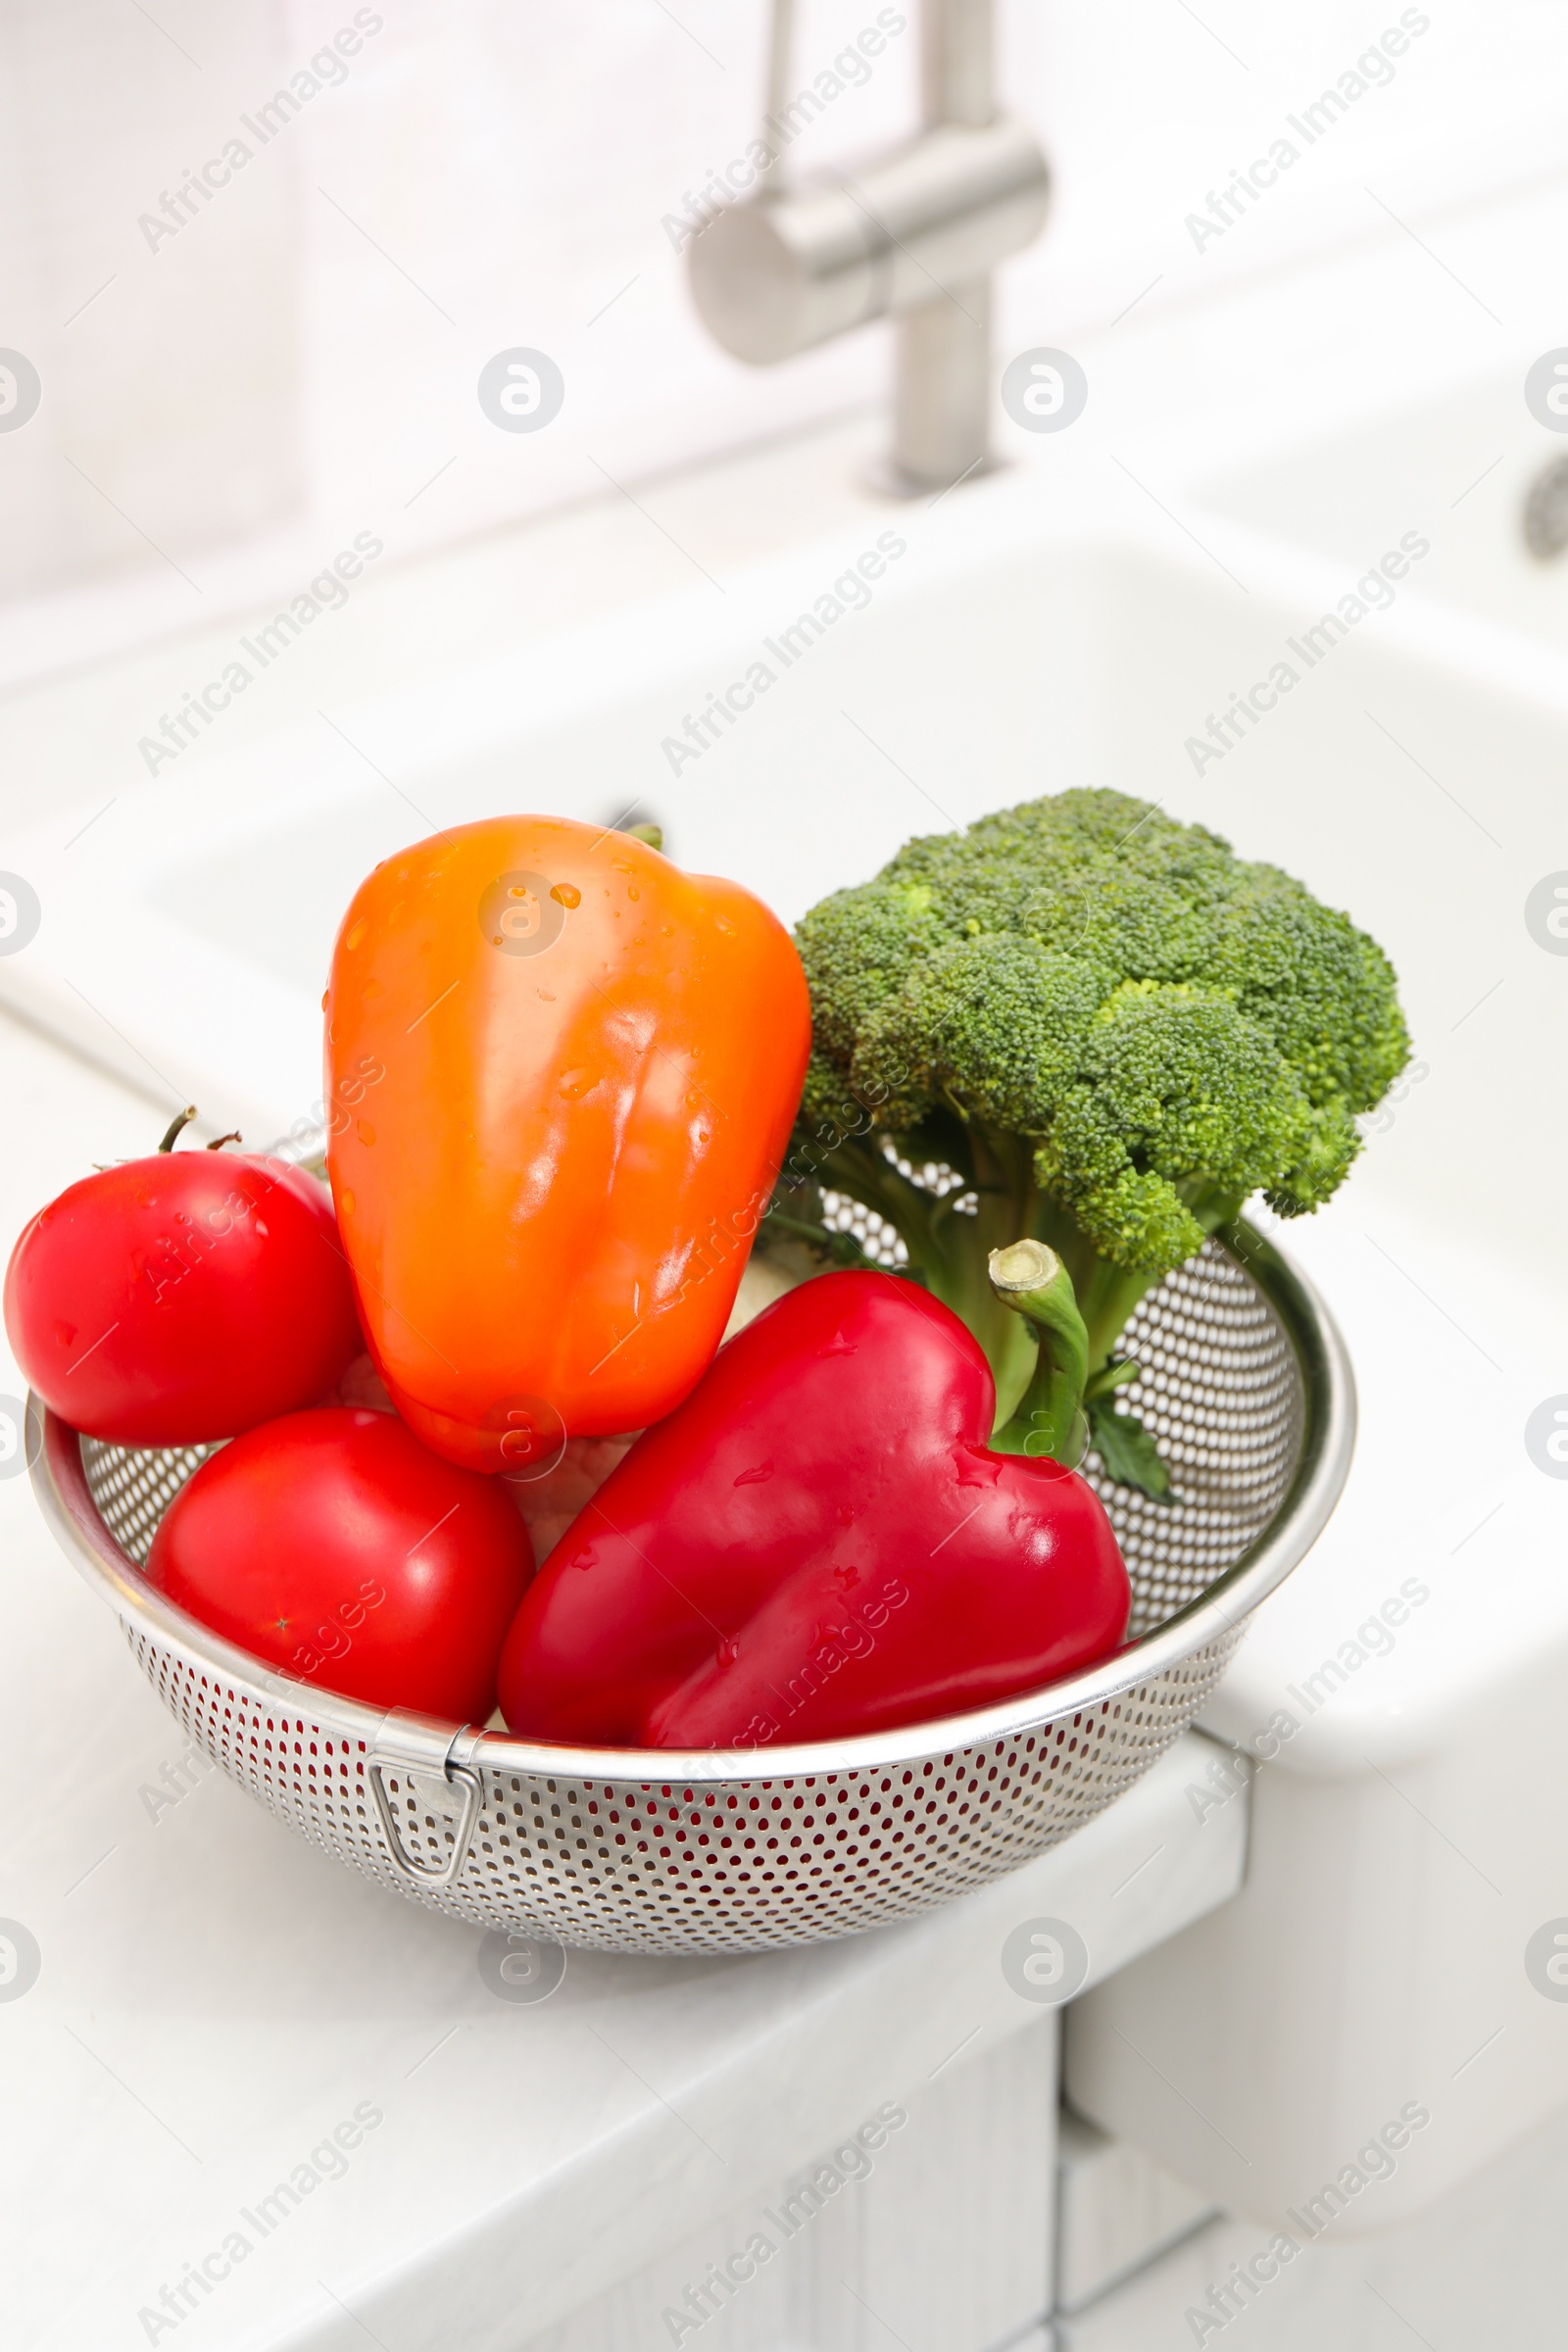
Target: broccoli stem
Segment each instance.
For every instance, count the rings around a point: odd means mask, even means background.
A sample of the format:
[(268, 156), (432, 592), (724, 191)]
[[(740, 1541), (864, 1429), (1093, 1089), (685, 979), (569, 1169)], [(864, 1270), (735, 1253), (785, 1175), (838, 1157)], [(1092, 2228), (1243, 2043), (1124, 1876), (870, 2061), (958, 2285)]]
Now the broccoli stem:
[(1000, 1303), (1034, 1328), (1038, 1344), (1036, 1369), (1013, 1414), (993, 1432), (991, 1445), (998, 1451), (1053, 1457), (1071, 1466), (1084, 1448), (1081, 1404), (1088, 1369), (1089, 1338), (1066, 1268), (1054, 1250), (1036, 1240), (1024, 1240), (990, 1253), (987, 1277)]
[[(1088, 1377), (1105, 1369), (1135, 1308), (1162, 1275), (1118, 1265), (1101, 1256), (1069, 1214), (1043, 1196), (1036, 1177), (1031, 1140), (997, 1129), (954, 1106), (929, 1116), (917, 1129), (889, 1137), (901, 1155), (916, 1167), (929, 1160), (947, 1163), (965, 1181), (942, 1199), (904, 1176), (882, 1149), (882, 1134), (820, 1131), (804, 1150), (817, 1186), (846, 1193), (887, 1220), (904, 1240), (912, 1271), (968, 1326), (987, 1355), (998, 1390), (997, 1428), (1010, 1422), (1036, 1370), (1036, 1350), (1028, 1320), (998, 1297), (988, 1273), (991, 1254), (1024, 1238), (1045, 1244), (1063, 1264), (1086, 1331)], [(1239, 1214), (1242, 1202), (1201, 1178), (1177, 1187), (1202, 1230), (1210, 1233)], [(954, 1202), (965, 1190), (974, 1193), (975, 1213), (959, 1213)]]
[[(955, 1115), (929, 1121), (919, 1134), (896, 1137), (896, 1148), (914, 1164), (942, 1158), (965, 1183), (942, 1199), (896, 1170), (877, 1136), (842, 1136), (833, 1144), (822, 1133), (808, 1148), (818, 1186), (849, 1195), (893, 1224), (922, 1281), (980, 1340), (997, 1385), (997, 1424), (1009, 1422), (1033, 1375), (1037, 1351), (1029, 1325), (997, 1296), (986, 1267), (991, 1252), (1022, 1238), (1049, 1242), (1093, 1311), (1086, 1310), (1093, 1372), (1102, 1365), (1152, 1278), (1102, 1264), (1072, 1221), (1041, 1199), (1030, 1141)], [(977, 1196), (973, 1216), (954, 1207), (964, 1189)]]
[(1101, 1257), (1067, 1213), (1043, 1202), (1032, 1229), (1036, 1237), (1048, 1243), (1061, 1259), (1071, 1279), (1088, 1336), (1090, 1376), (1105, 1367), (1129, 1318), (1159, 1275), (1124, 1268)]
[(975, 1200), (974, 1213), (959, 1213), (955, 1203), (960, 1193), (952, 1193), (939, 1204), (930, 1226), (930, 1255), (922, 1269), (931, 1288), (964, 1321), (985, 1351), (998, 1389), (998, 1422), (1008, 1420), (1034, 1373), (1037, 1352), (1028, 1324), (998, 1297), (987, 1270), (991, 1253), (1034, 1233), (1040, 1203), (1031, 1152), (1017, 1141), (969, 1123), (963, 1131), (964, 1156), (950, 1152), (949, 1159), (969, 1181)]

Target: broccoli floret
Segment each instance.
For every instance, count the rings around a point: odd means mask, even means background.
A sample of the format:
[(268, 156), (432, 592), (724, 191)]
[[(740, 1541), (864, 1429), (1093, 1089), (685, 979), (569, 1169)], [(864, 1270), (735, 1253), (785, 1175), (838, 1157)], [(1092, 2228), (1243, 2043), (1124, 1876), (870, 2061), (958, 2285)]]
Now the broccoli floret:
[[(1102, 1368), (1138, 1298), (1258, 1193), (1286, 1216), (1314, 1210), (1341, 1183), (1360, 1146), (1356, 1117), (1374, 1106), (1409, 1056), (1392, 967), (1376, 943), (1276, 867), (1241, 861), (1222, 838), (1110, 790), (1073, 790), (986, 817), (964, 832), (911, 840), (872, 881), (823, 900), (796, 930), (813, 1004), (814, 1047), (791, 1165), (795, 1179), (852, 1195), (892, 1223), (906, 1243), (911, 1270), (964, 1316), (992, 1357), (1004, 1412), (1025, 1377), (1032, 1342), (991, 1295), (984, 1271), (989, 1250), (1026, 1237), (1046, 1241), (1068, 1265), (1090, 1334), (1092, 1369)], [(941, 1199), (907, 1174), (936, 1160), (963, 1181)]]

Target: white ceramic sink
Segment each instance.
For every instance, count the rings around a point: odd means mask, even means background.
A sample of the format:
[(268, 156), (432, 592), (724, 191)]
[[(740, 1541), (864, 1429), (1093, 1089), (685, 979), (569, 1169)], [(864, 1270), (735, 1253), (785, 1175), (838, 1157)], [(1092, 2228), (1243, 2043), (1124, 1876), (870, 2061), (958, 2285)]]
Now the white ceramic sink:
[(1420, 572), (1420, 588), (1491, 622), (1527, 632), (1568, 655), (1568, 558), (1542, 560), (1527, 551), (1522, 519), (1530, 488), (1546, 468), (1568, 458), (1568, 434), (1545, 426), (1526, 405), (1523, 365), (1419, 400), (1403, 400), (1373, 417), (1205, 482), (1200, 497), (1215, 513), (1323, 555), (1357, 572), (1373, 551), (1394, 545), (1414, 525), (1430, 533), (1434, 546)]
[[(1422, 513), (1432, 554), (1408, 566), (1391, 611), (1373, 612), (1312, 668), (1289, 647), (1365, 569), (1367, 539), (1355, 567), (1216, 520), (1197, 549), (1128, 489), (1121, 500), (1016, 474), (912, 514), (865, 503), (835, 537), (565, 633), (525, 632), (508, 653), (202, 753), (139, 787), (73, 841), (60, 820), (0, 842), (0, 865), (29, 877), (45, 906), (37, 940), (0, 964), (0, 993), (160, 1095), (194, 1098), (215, 1123), (276, 1134), (310, 1105), (318, 1085), (318, 1002), (337, 914), (371, 862), (431, 829), (506, 806), (557, 809), (608, 822), (634, 801), (663, 818), (677, 859), (738, 875), (791, 920), (827, 888), (863, 877), (905, 839), (1044, 791), (1092, 782), (1143, 794), (1293, 869), (1388, 944), (1434, 1077), (1377, 1154), (1382, 1171), (1462, 1210), (1488, 1158), (1488, 1138), (1463, 1114), (1447, 1122), (1442, 1166), (1409, 1139), (1434, 1102), (1458, 1105), (1471, 1086), (1509, 1085), (1555, 1136), (1556, 1108), (1530, 1080), (1550, 1030), (1465, 1013), (1507, 971), (1547, 1004), (1554, 980), (1517, 917), (1526, 890), (1560, 858), (1556, 815), (1568, 685), (1544, 655), (1500, 696), (1458, 618), (1423, 595), (1446, 542)], [(906, 547), (869, 593), (788, 668), (769, 648), (891, 529)], [(673, 768), (663, 744), (760, 659), (776, 680), (716, 743)], [(1300, 681), (1223, 753), (1208, 723), (1285, 661)], [(1531, 1208), (1550, 1200), (1544, 1166)]]

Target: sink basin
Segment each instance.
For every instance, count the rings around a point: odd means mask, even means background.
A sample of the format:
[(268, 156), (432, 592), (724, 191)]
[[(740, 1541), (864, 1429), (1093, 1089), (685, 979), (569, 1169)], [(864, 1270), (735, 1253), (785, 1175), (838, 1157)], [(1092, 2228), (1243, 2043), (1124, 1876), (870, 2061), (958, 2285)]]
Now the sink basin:
[[(1049, 790), (1093, 783), (1142, 794), (1296, 872), (1386, 944), (1429, 1072), (1367, 1164), (1365, 1182), (1464, 1220), (1494, 1179), (1490, 1106), (1504, 1094), (1522, 1130), (1509, 1199), (1540, 1258), (1568, 1263), (1555, 1199), (1568, 1112), (1538, 1073), (1554, 1047), (1563, 964), (1540, 952), (1521, 920), (1529, 889), (1564, 861), (1558, 812), (1568, 738), (1568, 670), (1512, 632), (1500, 670), (1468, 622), (1426, 593), (1446, 545), (1437, 532), (1392, 595), (1309, 665), (1310, 628), (1358, 576), (1338, 558), (1207, 517), (1197, 548), (1129, 492), (1127, 507), (1023, 474), (910, 514), (870, 505), (837, 536), (576, 628), (525, 635), (506, 654), (201, 754), (127, 795), (66, 848), (59, 823), (0, 843), (0, 865), (31, 879), (46, 918), (26, 953), (0, 958), (0, 995), (152, 1091), (197, 1102), (212, 1125), (271, 1139), (308, 1120), (319, 1087), (319, 1002), (337, 916), (368, 867), (414, 838), (511, 804), (609, 822), (631, 806), (662, 818), (676, 859), (737, 876), (791, 920), (827, 889), (862, 878), (906, 839)], [(1411, 511), (1395, 503), (1387, 526), (1362, 535), (1356, 564), (1397, 547)], [(855, 566), (882, 539), (881, 576), (865, 587)], [(697, 725), (723, 692), (752, 707)]]
[[(1388, 945), (1434, 1077), (1377, 1153), (1380, 1175), (1464, 1213), (1492, 1152), (1477, 1107), (1504, 1085), (1540, 1140), (1515, 1206), (1548, 1228), (1565, 1123), (1552, 1091), (1534, 1085), (1560, 972), (1526, 936), (1518, 911), (1529, 888), (1562, 859), (1557, 814), (1568, 721), (1568, 680), (1543, 653), (1501, 697), (1452, 614), (1446, 643), (1426, 592), (1441, 545), (1400, 583), (1398, 595), (1310, 666), (1292, 646), (1355, 576), (1338, 560), (1239, 527), (1221, 564), (1128, 491), (1125, 504), (1020, 474), (911, 514), (871, 505), (839, 535), (574, 629), (523, 634), (507, 653), (202, 753), (139, 786), (65, 847), (59, 822), (0, 842), (0, 865), (31, 880), (46, 916), (27, 952), (0, 959), (0, 996), (154, 1093), (196, 1101), (214, 1126), (277, 1137), (307, 1115), (319, 1088), (319, 1004), (336, 919), (363, 873), (411, 839), (511, 804), (609, 822), (630, 807), (662, 818), (676, 859), (737, 876), (791, 920), (827, 889), (864, 877), (905, 839), (1049, 790), (1095, 783), (1142, 794), (1292, 869)], [(1253, 689), (1272, 708), (1240, 720), (1236, 697)], [(1503, 979), (1513, 1007), (1472, 1009)], [(1427, 1147), (1441, 1105), (1442, 1164)]]
[(1568, 437), (1542, 424), (1525, 405), (1523, 365), (1506, 374), (1492, 373), (1428, 400), (1398, 406), (1289, 452), (1221, 475), (1203, 484), (1201, 502), (1220, 515), (1324, 555), (1356, 572), (1415, 525), (1431, 537), (1431, 553), (1420, 568), (1420, 591), (1568, 653), (1568, 555), (1545, 560), (1528, 551), (1523, 526), (1527, 498), (1544, 471), (1568, 458)]

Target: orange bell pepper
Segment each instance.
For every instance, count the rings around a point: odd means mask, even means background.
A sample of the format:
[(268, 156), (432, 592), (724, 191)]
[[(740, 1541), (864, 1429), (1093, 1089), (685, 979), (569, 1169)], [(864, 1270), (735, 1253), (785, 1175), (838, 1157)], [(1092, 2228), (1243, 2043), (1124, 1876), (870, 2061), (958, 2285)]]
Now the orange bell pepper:
[(790, 1133), (809, 1048), (810, 1018), (805, 975), (787, 931), (758, 900), (731, 881), (688, 874), (636, 838), (564, 819), (511, 815), (454, 828), (386, 860), (359, 887), (337, 937), (325, 1004), (329, 1175), (368, 1345), (398, 1410), (432, 1448), (468, 1467), (542, 1475), (571, 1438), (632, 1431), (663, 1417), (691, 1391), (717, 1348)]

